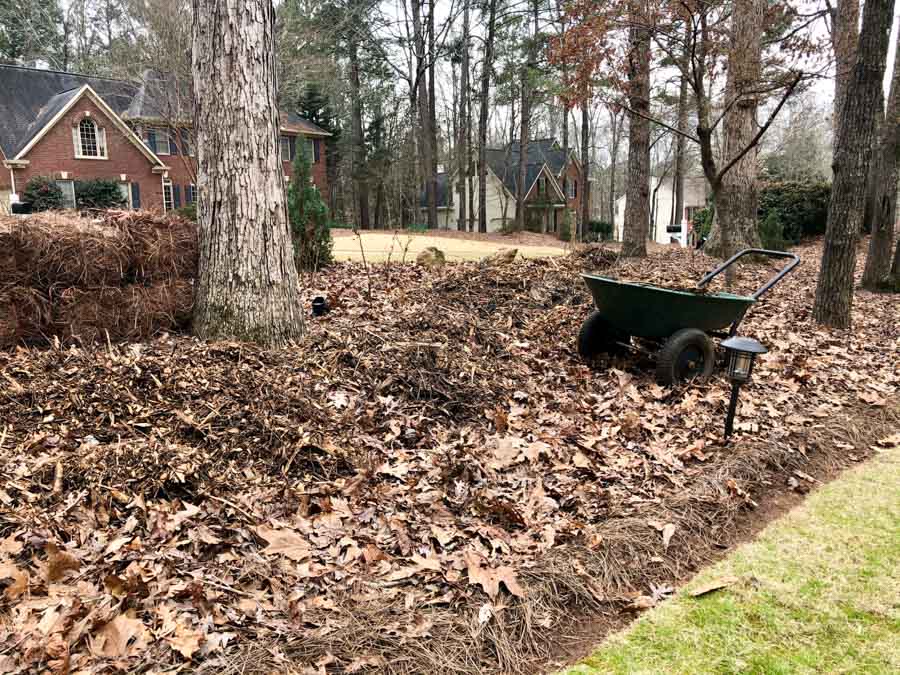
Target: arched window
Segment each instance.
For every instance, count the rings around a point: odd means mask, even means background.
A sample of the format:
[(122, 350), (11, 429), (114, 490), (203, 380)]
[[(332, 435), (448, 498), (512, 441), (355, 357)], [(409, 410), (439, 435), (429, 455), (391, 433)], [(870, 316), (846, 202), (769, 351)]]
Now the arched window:
[(105, 134), (103, 129), (99, 129), (95, 122), (89, 118), (85, 118), (80, 121), (78, 126), (76, 138), (76, 144), (77, 156), (88, 158), (106, 158)]

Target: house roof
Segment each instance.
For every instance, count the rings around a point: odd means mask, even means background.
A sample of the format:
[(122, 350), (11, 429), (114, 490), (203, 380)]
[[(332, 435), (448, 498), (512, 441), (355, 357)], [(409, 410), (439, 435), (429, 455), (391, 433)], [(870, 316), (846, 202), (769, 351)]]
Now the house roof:
[[(526, 179), (526, 194), (530, 191), (545, 165), (556, 180), (560, 176), (567, 164), (567, 157), (572, 154), (560, 148), (556, 140), (552, 139), (540, 139), (529, 141), (527, 152)], [(493, 173), (501, 180), (508, 191), (514, 196), (517, 192), (520, 151), (520, 145), (518, 140), (514, 140), (502, 148), (492, 148), (486, 149), (486, 157), (488, 165)]]
[[(528, 163), (546, 163), (554, 176), (560, 176), (568, 162), (568, 158), (573, 152), (571, 147), (568, 152), (561, 147), (555, 138), (529, 140), (528, 149)], [(504, 153), (508, 151), (513, 162), (518, 165), (520, 144), (518, 140), (515, 140), (500, 151)]]
[[(166, 94), (171, 91), (170, 81), (152, 71), (146, 71), (140, 82), (130, 81), (9, 65), (0, 65), (0, 149), (7, 158), (15, 158), (58, 112), (63, 109), (86, 84), (122, 119), (169, 119), (174, 116), (166, 113), (171, 106)], [(282, 113), (282, 124), (287, 130), (305, 134), (327, 136), (331, 134), (294, 113)], [(175, 116), (186, 119), (191, 116), (190, 111), (176, 111)]]

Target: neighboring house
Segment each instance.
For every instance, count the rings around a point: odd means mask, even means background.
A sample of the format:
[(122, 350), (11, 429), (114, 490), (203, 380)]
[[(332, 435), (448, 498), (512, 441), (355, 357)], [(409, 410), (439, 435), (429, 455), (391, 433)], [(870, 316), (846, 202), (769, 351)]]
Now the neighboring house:
[[(684, 208), (682, 214), (673, 214), (674, 204), (673, 180), (671, 175), (662, 178), (655, 176), (650, 177), (649, 193), (651, 202), (651, 217), (650, 238), (658, 243), (667, 244), (681, 231), (680, 223), (684, 218), (690, 223), (697, 211), (705, 208), (708, 190), (706, 178), (702, 176), (686, 177), (684, 181)], [(616, 241), (622, 241), (626, 196), (622, 195), (615, 201), (614, 231)]]
[[(529, 142), (525, 187), (526, 227), (536, 231), (557, 232), (567, 217), (575, 222), (583, 187), (582, 168), (573, 151), (565, 152), (554, 139), (542, 139)], [(489, 232), (498, 232), (515, 221), (515, 208), (519, 171), (519, 143), (513, 142), (505, 147), (487, 150), (487, 188), (486, 207)], [(437, 204), (439, 227), (455, 228), (458, 218), (458, 195), (456, 191), (456, 172), (438, 174)], [(424, 191), (419, 200), (422, 210), (428, 209)], [(476, 212), (478, 208), (477, 178), (476, 177), (474, 201)]]
[[(147, 73), (141, 83), (0, 64), (0, 159), (4, 167), (0, 174), (0, 210), (19, 198), (27, 182), (34, 176), (51, 176), (62, 189), (68, 206), (74, 206), (74, 181), (103, 178), (118, 181), (128, 207), (173, 210), (197, 200), (197, 166), (190, 114), (164, 113), (173, 108), (166, 92), (172, 89), (166, 81)], [(321, 192), (327, 192), (324, 139), (331, 134), (293, 113), (281, 113), (280, 151), (286, 181), (293, 173), (292, 162), (299, 147), (306, 148), (311, 159), (313, 181)]]

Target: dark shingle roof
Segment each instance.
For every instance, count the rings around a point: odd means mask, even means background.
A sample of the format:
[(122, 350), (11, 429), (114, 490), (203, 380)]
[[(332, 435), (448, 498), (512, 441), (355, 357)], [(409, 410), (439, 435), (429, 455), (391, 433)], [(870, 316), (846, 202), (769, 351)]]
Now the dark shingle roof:
[[(140, 83), (121, 80), (0, 64), (0, 148), (8, 160), (14, 158), (28, 143), (71, 99), (84, 85), (88, 85), (119, 115), (127, 119), (189, 119), (192, 115), (190, 95), (172, 96), (173, 88), (171, 80), (152, 71), (146, 71)], [(301, 133), (330, 135), (324, 130), (294, 113), (281, 113), (281, 124)], [(173, 107), (188, 108), (178, 112)]]
[[(515, 197), (517, 193), (520, 154), (518, 142), (514, 142), (504, 148), (486, 149), (486, 157), (488, 165), (496, 176), (501, 180), (508, 191)], [(554, 167), (543, 154), (542, 142), (534, 141), (529, 143), (528, 154), (529, 162), (526, 167), (526, 181), (525, 185), (526, 193), (531, 188), (541, 172), (542, 167), (546, 164), (552, 173), (557, 176), (562, 169), (563, 163), (561, 159), (558, 171)], [(554, 151), (564, 156), (563, 151)]]
[(0, 139), (0, 147), (7, 158), (12, 159), (44, 125), (37, 126), (39, 117), (46, 124), (80, 88), (87, 84), (119, 115), (126, 110), (136, 91), (137, 85), (125, 81), (7, 65), (0, 65)]

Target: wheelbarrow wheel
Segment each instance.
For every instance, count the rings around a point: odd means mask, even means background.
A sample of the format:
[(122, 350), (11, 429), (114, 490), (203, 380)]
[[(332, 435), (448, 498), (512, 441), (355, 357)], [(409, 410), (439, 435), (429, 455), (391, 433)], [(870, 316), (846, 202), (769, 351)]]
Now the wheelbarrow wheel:
[(621, 354), (628, 350), (621, 343), (627, 343), (631, 340), (629, 335), (613, 327), (598, 311), (593, 311), (583, 323), (577, 339), (577, 347), (579, 355), (586, 360), (590, 360), (603, 353), (612, 354)]
[(693, 328), (679, 330), (675, 333), (665, 342), (657, 358), (657, 380), (664, 385), (671, 385), (681, 381), (697, 379), (705, 380), (712, 374), (715, 364), (715, 351), (713, 342), (703, 331)]

